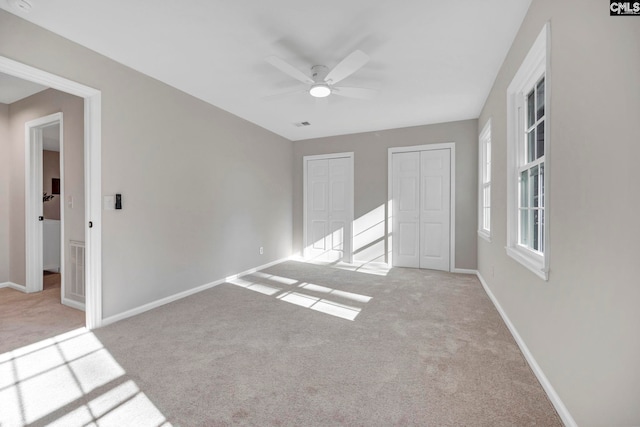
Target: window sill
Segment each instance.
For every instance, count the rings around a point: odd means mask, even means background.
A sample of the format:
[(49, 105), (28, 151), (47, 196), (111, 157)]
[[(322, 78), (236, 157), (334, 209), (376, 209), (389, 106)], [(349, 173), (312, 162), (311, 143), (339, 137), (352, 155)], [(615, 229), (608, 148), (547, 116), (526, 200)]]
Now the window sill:
[(508, 246), (505, 248), (508, 255), (542, 279), (548, 282), (548, 271), (544, 267), (544, 258), (517, 247), (510, 247)]
[(480, 230), (478, 230), (478, 236), (487, 241), (487, 242), (491, 242), (491, 235), (488, 233), (484, 231)]

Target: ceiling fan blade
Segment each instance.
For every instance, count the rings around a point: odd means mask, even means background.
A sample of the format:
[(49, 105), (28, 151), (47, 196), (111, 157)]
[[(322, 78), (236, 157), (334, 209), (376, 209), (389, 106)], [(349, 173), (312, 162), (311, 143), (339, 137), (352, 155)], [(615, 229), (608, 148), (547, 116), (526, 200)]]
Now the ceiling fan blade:
[(331, 70), (326, 76), (325, 81), (331, 84), (334, 84), (344, 79), (359, 69), (369, 61), (369, 56), (360, 50), (356, 50), (346, 57)]
[(302, 72), (290, 64), (286, 62), (280, 58), (276, 56), (268, 56), (265, 60), (273, 66), (281, 71), (297, 80), (307, 84), (312, 84), (314, 83), (313, 79)]
[(375, 90), (366, 88), (348, 87), (332, 87), (332, 93), (341, 96), (351, 98), (364, 99), (368, 100), (374, 98), (378, 92)]

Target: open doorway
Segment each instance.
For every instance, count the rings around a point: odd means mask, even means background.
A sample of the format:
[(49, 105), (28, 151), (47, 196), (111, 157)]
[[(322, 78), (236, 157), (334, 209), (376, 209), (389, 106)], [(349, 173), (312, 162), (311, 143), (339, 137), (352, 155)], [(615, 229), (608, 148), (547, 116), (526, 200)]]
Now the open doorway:
[[(25, 172), (27, 212), (25, 221), (26, 235), (26, 292), (39, 292), (48, 288), (59, 295), (58, 299), (62, 304), (81, 310), (85, 310), (84, 256), (85, 224), (84, 187), (83, 179), (84, 169), (82, 152), (83, 146), (82, 136), (84, 127), (81, 115), (65, 122), (62, 111), (25, 123), (27, 164)], [(64, 128), (71, 130), (70, 139), (65, 138)], [(74, 98), (58, 92), (69, 99)], [(67, 111), (74, 112), (67, 106)]]
[(61, 208), (61, 204), (64, 182), (61, 177), (64, 172), (64, 168), (61, 145), (63, 139), (62, 128), (59, 122), (43, 128), (42, 133), (42, 158), (43, 212), (43, 289), (60, 289), (60, 301), (64, 304), (62, 288), (62, 273), (64, 269), (62, 260), (65, 256), (65, 249), (63, 245), (62, 226), (64, 216)]
[[(100, 182), (101, 170), (100, 150), (101, 98), (100, 91), (15, 61), (0, 55), (0, 72), (82, 98), (83, 102), (84, 129), (83, 133), (84, 185), (83, 197), (86, 217), (82, 225), (85, 244), (84, 251), (84, 280), (79, 280), (84, 284), (86, 291), (85, 305), (86, 309), (86, 326), (91, 329), (98, 327), (102, 324), (101, 258), (101, 207), (100, 198), (101, 186)], [(38, 217), (44, 217), (43, 212), (37, 212), (37, 203), (30, 203), (34, 207), (25, 206), (25, 235), (32, 240), (43, 238), (36, 225), (30, 232), (29, 225), (35, 213), (35, 221), (42, 224)], [(43, 274), (41, 268), (35, 281), (25, 280), (25, 286), (10, 282), (10, 287), (34, 290), (41, 289)], [(25, 187), (25, 205), (29, 204), (27, 194), (37, 194), (41, 205), (43, 197), (41, 180), (35, 192)], [(26, 265), (35, 260), (37, 265), (43, 266), (42, 259), (38, 260), (38, 251), (26, 251)], [(64, 251), (61, 251), (61, 269), (64, 276), (65, 268)], [(61, 193), (60, 199), (63, 204), (68, 202)], [(38, 269), (27, 269), (26, 273), (31, 274)], [(39, 245), (30, 245), (35, 249)]]

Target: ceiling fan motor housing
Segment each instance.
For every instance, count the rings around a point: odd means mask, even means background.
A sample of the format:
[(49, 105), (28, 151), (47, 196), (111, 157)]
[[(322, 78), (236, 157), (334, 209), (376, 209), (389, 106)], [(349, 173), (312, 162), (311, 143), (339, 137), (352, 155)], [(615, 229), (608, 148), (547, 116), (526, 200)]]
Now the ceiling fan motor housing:
[(325, 79), (329, 71), (328, 67), (327, 67), (323, 65), (315, 65), (311, 67), (312, 79), (317, 83), (321, 83), (325, 82)]

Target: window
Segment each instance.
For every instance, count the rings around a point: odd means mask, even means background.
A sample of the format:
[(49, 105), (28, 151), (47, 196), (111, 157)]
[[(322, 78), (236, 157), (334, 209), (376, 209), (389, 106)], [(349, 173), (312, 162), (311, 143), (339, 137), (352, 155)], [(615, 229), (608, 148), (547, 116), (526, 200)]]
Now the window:
[(479, 141), (479, 203), (478, 234), (482, 237), (489, 241), (491, 237), (491, 120), (489, 120), (480, 134)]
[(549, 74), (547, 64), (547, 54), (549, 23), (542, 30), (507, 90), (507, 156), (508, 160), (507, 167), (507, 253), (546, 281), (548, 277), (548, 195), (549, 180), (547, 167), (549, 140), (549, 107), (548, 102)]
[(525, 107), (526, 123), (524, 129), (524, 140), (518, 164), (519, 187), (518, 244), (538, 253), (544, 254), (544, 159), (545, 124), (544, 95), (545, 80), (543, 76), (535, 85), (526, 96)]

